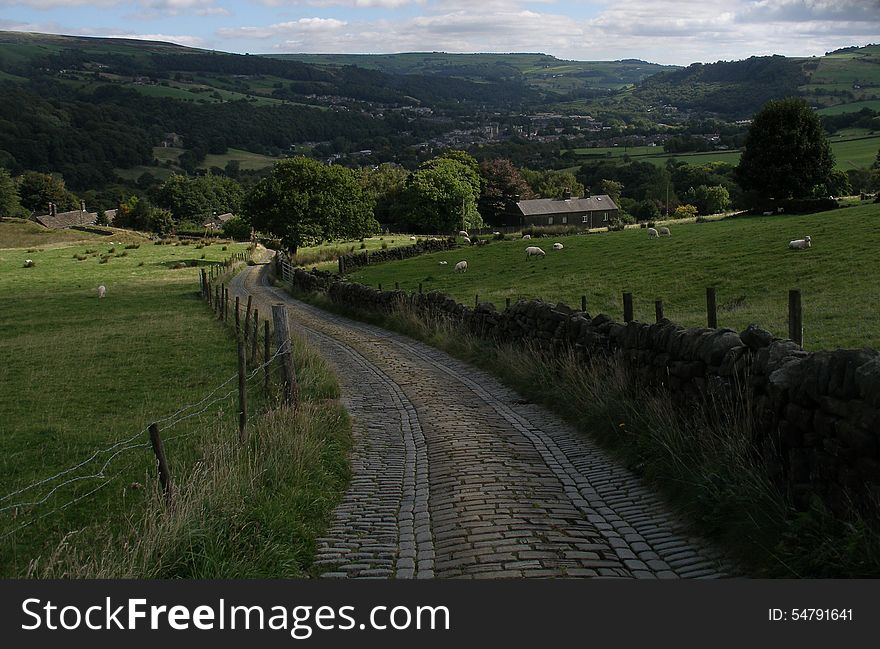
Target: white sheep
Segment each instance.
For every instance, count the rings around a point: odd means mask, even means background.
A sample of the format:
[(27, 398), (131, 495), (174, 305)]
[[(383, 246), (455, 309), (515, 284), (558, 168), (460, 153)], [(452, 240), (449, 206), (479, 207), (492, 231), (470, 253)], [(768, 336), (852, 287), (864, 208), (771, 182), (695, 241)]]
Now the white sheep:
[(469, 244), (471, 244), (471, 239), (467, 237), (463, 237), (463, 239), (464, 243)]
[(522, 236), (522, 239), (531, 239), (531, 235), (527, 234), (526, 234)]
[(446, 261), (441, 261), (440, 260), (439, 265), (446, 265), (449, 263)]
[(805, 236), (805, 239), (793, 240), (789, 242), (789, 249), (801, 250), (805, 250), (811, 247), (811, 236)]
[(534, 246), (526, 247), (525, 251), (528, 259), (534, 256), (541, 257), (545, 257), (545, 252), (539, 247)]
[(654, 228), (649, 228), (648, 227), (647, 232), (649, 239), (657, 238), (659, 235), (658, 231)]
[(24, 263), (24, 267), (27, 268), (33, 267), (35, 265), (33, 260), (30, 259), (26, 259)]
[(553, 244), (553, 249), (556, 250), (562, 250), (564, 247), (562, 243), (561, 243), (558, 242)]
[(492, 233), (494, 236), (499, 236), (501, 233), (498, 231), (496, 231)]
[(468, 232), (463, 230), (461, 230), (458, 232), (458, 236), (468, 238), (469, 236)]
[(99, 285), (97, 288), (97, 293), (99, 298), (104, 298), (106, 294), (106, 287), (103, 285)]
[(455, 265), (454, 270), (456, 272), (466, 272), (468, 268), (468, 262), (463, 260), (459, 262)]
[(417, 240), (415, 236), (410, 236), (409, 240), (411, 241), (415, 241)]
[(658, 229), (659, 236), (671, 236), (671, 232), (669, 228), (667, 227), (662, 227)]

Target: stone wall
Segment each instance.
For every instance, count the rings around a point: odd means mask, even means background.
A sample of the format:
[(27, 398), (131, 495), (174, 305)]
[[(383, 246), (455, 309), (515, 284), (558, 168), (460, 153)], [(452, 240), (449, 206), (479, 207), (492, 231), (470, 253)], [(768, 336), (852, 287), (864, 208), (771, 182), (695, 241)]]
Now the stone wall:
[(730, 396), (751, 410), (756, 445), (772, 478), (789, 490), (797, 507), (805, 507), (816, 493), (834, 510), (842, 512), (851, 496), (857, 503), (880, 497), (880, 352), (871, 349), (806, 352), (791, 340), (781, 339), (752, 325), (740, 333), (730, 329), (685, 328), (666, 319), (654, 324), (616, 322), (603, 313), (594, 317), (561, 304), (523, 300), (500, 312), (489, 302), (471, 308), (444, 294), (381, 290), (341, 280), (331, 273), (310, 273), (297, 269), (292, 282), (301, 290), (325, 292), (338, 305), (377, 312), (390, 312), (402, 303), (426, 317), (442, 317), (469, 333), (494, 339), (527, 341), (551, 352), (572, 350), (586, 357), (599, 353), (615, 353), (646, 383), (666, 387), (675, 402), (691, 403), (715, 392)]
[(423, 254), (453, 249), (457, 246), (455, 238), (441, 239), (423, 239), (412, 245), (344, 255), (339, 257), (339, 270), (342, 275), (363, 266), (395, 260), (405, 259)]

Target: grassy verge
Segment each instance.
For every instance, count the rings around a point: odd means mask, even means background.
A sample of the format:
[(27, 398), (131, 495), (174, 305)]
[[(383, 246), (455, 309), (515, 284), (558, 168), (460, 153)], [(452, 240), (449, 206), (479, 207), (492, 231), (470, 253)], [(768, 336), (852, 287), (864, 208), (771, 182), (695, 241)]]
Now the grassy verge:
[[(167, 509), (158, 487), (145, 490), (143, 513), (118, 533), (104, 537), (96, 552), (76, 544), (78, 532), (69, 534), (47, 558), (31, 565), (31, 574), (41, 577), (130, 578), (290, 578), (306, 576), (317, 541), (349, 480), (347, 456), (351, 441), (349, 417), (337, 399), (339, 395), (335, 376), (315, 353), (298, 340), (293, 345), (303, 401), (297, 413), (285, 407), (266, 411), (251, 422), (249, 444), (239, 444), (235, 426), (217, 426), (199, 448), (200, 462), (176, 485), (173, 506)], [(156, 478), (143, 476), (153, 485)]]
[(809, 512), (796, 514), (784, 494), (772, 485), (752, 448), (747, 403), (714, 404), (714, 416), (696, 405), (691, 409), (674, 408), (668, 392), (640, 384), (616, 358), (601, 358), (585, 364), (573, 356), (551, 357), (532, 347), (503, 343), (495, 344), (461, 333), (442, 320), (426, 322), (406, 307), (387, 315), (339, 307), (323, 295), (295, 295), (318, 306), (407, 334), (490, 371), (525, 396), (548, 407), (594, 439), (656, 487), (694, 527), (694, 531), (718, 543), (752, 575), (774, 577), (875, 577), (880, 575), (880, 533), (876, 517), (864, 517), (855, 513), (845, 520), (834, 517), (817, 503)]

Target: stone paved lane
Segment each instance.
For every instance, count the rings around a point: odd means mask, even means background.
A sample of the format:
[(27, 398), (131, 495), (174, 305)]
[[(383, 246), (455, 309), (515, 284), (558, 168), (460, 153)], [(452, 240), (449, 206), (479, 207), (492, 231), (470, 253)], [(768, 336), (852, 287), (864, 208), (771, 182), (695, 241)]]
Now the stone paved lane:
[(719, 577), (728, 572), (715, 552), (697, 539), (689, 538), (673, 515), (634, 475), (616, 464), (584, 436), (541, 407), (527, 403), (492, 376), (413, 339), (316, 309), (264, 284), (260, 270), (253, 266), (233, 281), (232, 290), (256, 295), (261, 311), (272, 303), (285, 302), (296, 331), (310, 339), (338, 372), (346, 406), (354, 420), (353, 481), (319, 550), (318, 562), (330, 577), (631, 577), (638, 578)]

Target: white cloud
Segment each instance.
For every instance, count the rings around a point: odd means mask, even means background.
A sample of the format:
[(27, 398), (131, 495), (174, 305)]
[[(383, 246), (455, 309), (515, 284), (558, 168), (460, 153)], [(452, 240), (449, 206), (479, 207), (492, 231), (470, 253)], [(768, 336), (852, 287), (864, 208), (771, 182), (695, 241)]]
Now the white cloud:
[(426, 3), (426, 0), (258, 0), (263, 4), (271, 6), (298, 6), (305, 5), (313, 7), (325, 7), (338, 6), (356, 8), (390, 8), (392, 9), (414, 4), (422, 5)]
[[(175, 15), (189, 13), (200, 15), (228, 15), (229, 11), (224, 8), (216, 6), (216, 0), (138, 0), (138, 3), (148, 11), (156, 14), (169, 15)], [(93, 7), (98, 8), (111, 7), (131, 4), (133, 0), (0, 0), (0, 6), (21, 6), (39, 10), (47, 10), (72, 7)]]

